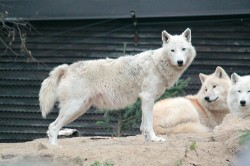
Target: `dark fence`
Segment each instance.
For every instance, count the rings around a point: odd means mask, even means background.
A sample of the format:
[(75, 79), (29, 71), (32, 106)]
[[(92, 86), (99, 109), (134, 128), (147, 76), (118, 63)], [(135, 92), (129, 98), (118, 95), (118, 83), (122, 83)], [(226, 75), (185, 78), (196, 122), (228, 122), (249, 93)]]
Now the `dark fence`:
[[(79, 60), (84, 60), (104, 58), (108, 57), (115, 58), (128, 54), (135, 54), (149, 49), (153, 49), (161, 47), (161, 31), (165, 29), (172, 34), (178, 34), (184, 31), (188, 26), (192, 31), (192, 42), (197, 51), (197, 57), (191, 66), (184, 74), (182, 78), (191, 78), (186, 94), (195, 94), (201, 85), (198, 76), (200, 72), (207, 74), (211, 73), (215, 70), (216, 66), (222, 66), (229, 74), (236, 72), (241, 75), (250, 74), (250, 19), (244, 15), (244, 19), (236, 18), (230, 19), (226, 17), (222, 18), (203, 18), (169, 19), (139, 19), (135, 28), (132, 20), (128, 19), (69, 21), (34, 21), (30, 23), (35, 27), (31, 32), (27, 31), (27, 48), (32, 52), (32, 56), (38, 60), (38, 62), (27, 62), (26, 56), (15, 55), (9, 51), (5, 53), (5, 46), (1, 43), (0, 48), (4, 53), (0, 58), (0, 142), (9, 142), (28, 141), (33, 139), (46, 137), (46, 132), (49, 124), (56, 118), (58, 110), (56, 107), (47, 119), (42, 119), (39, 108), (38, 97), (41, 82), (45, 79), (52, 68), (63, 63), (69, 64)], [(101, 136), (113, 134), (112, 128), (96, 125), (96, 121), (103, 119), (103, 113), (97, 112), (92, 108), (85, 114), (66, 127), (78, 129), (81, 136), (89, 136), (96, 135)], [(18, 37), (12, 45), (14, 51), (19, 52), (20, 43)], [(131, 135), (139, 133), (139, 129), (135, 127), (124, 134)], [(114, 118), (111, 122), (115, 124), (118, 121)]]

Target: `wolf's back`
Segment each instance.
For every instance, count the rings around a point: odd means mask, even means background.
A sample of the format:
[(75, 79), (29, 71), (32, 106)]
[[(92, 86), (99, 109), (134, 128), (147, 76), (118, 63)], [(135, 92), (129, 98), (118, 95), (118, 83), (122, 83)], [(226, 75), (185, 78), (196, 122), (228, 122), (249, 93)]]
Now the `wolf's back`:
[(67, 70), (68, 66), (66, 63), (55, 68), (50, 72), (49, 77), (45, 79), (42, 83), (41, 88), (39, 93), (39, 97), (40, 107), (42, 114), (43, 117), (46, 118), (46, 116), (52, 109), (57, 99), (57, 93), (56, 93), (58, 85), (59, 82), (61, 77), (64, 75), (66, 70)]

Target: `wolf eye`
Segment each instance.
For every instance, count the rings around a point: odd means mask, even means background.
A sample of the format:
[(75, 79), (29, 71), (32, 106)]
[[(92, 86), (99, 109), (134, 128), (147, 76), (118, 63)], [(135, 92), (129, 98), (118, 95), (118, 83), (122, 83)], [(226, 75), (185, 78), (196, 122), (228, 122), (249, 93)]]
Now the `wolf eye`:
[(247, 92), (250, 93), (250, 90)]
[(173, 49), (171, 49), (171, 52), (175, 52), (175, 50)]
[(241, 90), (238, 90), (239, 93), (241, 93)]
[(182, 51), (185, 51), (186, 49), (187, 48), (182, 48)]
[(214, 85), (213, 88), (216, 88), (216, 85)]

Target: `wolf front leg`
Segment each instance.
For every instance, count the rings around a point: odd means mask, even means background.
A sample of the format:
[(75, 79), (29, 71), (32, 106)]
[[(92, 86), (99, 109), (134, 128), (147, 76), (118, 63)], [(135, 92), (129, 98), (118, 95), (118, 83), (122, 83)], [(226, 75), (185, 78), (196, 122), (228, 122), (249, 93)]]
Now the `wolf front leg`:
[(144, 120), (143, 113), (141, 119), (140, 131), (143, 133), (144, 133)]
[(147, 93), (141, 93), (140, 97), (141, 99), (142, 118), (142, 121), (143, 119), (141, 126), (142, 134), (144, 135), (145, 141), (161, 142), (165, 142), (166, 140), (164, 138), (158, 137), (156, 136), (154, 131), (153, 128), (153, 110), (154, 98), (151, 94)]

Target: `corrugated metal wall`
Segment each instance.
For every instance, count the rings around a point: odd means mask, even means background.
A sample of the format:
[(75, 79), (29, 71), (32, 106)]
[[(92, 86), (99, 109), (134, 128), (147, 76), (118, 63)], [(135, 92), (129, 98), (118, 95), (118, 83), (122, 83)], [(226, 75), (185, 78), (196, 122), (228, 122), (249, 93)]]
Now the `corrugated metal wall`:
[[(124, 43), (126, 43), (126, 48), (125, 50), (127, 54), (135, 54), (150, 49), (161, 47), (161, 31), (165, 29), (172, 34), (179, 34), (188, 27), (192, 29), (192, 42), (197, 50), (197, 57), (191, 66), (185, 73), (182, 78), (191, 77), (189, 86), (186, 90), (187, 94), (191, 94), (196, 93), (200, 85), (198, 73), (211, 73), (218, 65), (223, 67), (228, 73), (237, 72), (240, 74), (250, 74), (250, 22), (248, 18), (240, 19), (216, 19), (194, 18), (185, 20), (180, 18), (179, 21), (172, 19), (143, 19), (139, 20), (137, 28), (133, 27), (133, 20), (121, 20), (117, 19), (113, 20), (63, 21), (50, 21), (30, 22), (37, 29), (27, 33), (27, 48), (31, 50), (33, 55), (40, 63), (27, 63), (26, 58), (14, 55), (9, 52), (0, 57), (0, 142), (28, 141), (37, 138), (45, 137), (48, 125), (57, 117), (57, 109), (45, 119), (42, 119), (39, 109), (38, 94), (41, 82), (47, 77), (50, 70), (54, 67), (63, 63), (71, 63), (80, 60), (84, 60), (111, 57), (115, 58), (124, 55)], [(81, 135), (110, 135), (112, 131), (103, 127), (95, 125), (96, 120), (102, 119), (102, 113), (98, 113), (91, 109), (89, 112), (67, 126), (79, 130)], [(18, 52), (20, 44), (17, 38), (17, 42), (13, 43), (14, 50)], [(126, 134), (138, 133), (139, 129), (135, 129)], [(139, 38), (135, 38), (136, 30)], [(2, 44), (0, 50), (5, 50)], [(133, 45), (138, 41), (138, 46)]]

